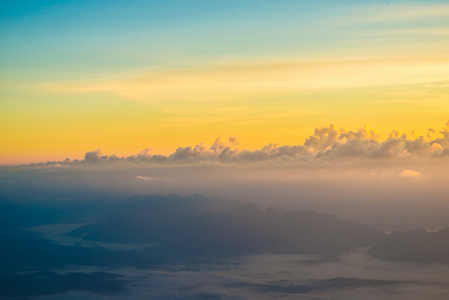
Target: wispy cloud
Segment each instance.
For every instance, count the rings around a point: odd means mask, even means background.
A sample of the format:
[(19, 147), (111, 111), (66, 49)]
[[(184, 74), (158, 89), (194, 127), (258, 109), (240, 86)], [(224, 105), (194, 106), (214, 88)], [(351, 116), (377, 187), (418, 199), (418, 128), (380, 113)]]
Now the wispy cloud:
[(410, 177), (417, 178), (422, 177), (422, 174), (420, 172), (413, 170), (407, 169), (403, 171), (400, 174), (400, 176), (405, 177)]
[(239, 98), (270, 93), (276, 94), (331, 89), (342, 89), (419, 84), (445, 81), (449, 70), (449, 56), (433, 56), (404, 58), (394, 57), (380, 59), (380, 58), (304, 60), (293, 59), (280, 61), (262, 62), (241, 62), (231, 65), (222, 65), (218, 64), (190, 69), (177, 69), (162, 71), (152, 71), (134, 77), (124, 78), (120, 80), (96, 80), (90, 81), (84, 80), (41, 84), (40, 89), (48, 93), (105, 93), (128, 99), (153, 102), (162, 100), (191, 101), (215, 100)]
[(449, 4), (445, 3), (408, 3), (404, 4), (388, 3), (381, 5), (378, 4), (374, 5), (362, 5), (353, 7), (354, 13), (352, 17), (347, 16), (346, 21), (349, 22), (367, 23), (372, 22), (392, 22), (396, 23), (403, 22), (415, 22), (421, 20), (425, 20), (439, 18), (443, 20), (449, 16)]
[(157, 180), (157, 178), (146, 176), (138, 176), (140, 175), (136, 176), (136, 179), (142, 180), (151, 181)]

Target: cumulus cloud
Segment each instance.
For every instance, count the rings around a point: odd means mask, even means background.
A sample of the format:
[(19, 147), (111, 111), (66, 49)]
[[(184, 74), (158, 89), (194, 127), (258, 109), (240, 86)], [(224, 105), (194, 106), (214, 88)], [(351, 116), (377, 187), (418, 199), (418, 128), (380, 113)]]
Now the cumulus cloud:
[[(87, 152), (85, 155), (84, 162), (89, 163), (96, 163), (100, 161), (102, 159), (101, 154), (101, 149), (99, 148), (95, 151)], [(105, 156), (104, 159), (107, 159), (107, 156)]]
[(217, 162), (222, 163), (249, 163), (269, 161), (291, 161), (310, 162), (315, 161), (338, 162), (354, 159), (376, 160), (383, 159), (401, 159), (422, 157), (431, 158), (449, 156), (449, 120), (441, 130), (428, 129), (426, 136), (415, 136), (415, 134), (408, 136), (393, 129), (387, 139), (382, 141), (375, 131), (366, 126), (354, 131), (343, 128), (338, 129), (333, 125), (315, 129), (313, 134), (308, 137), (302, 145), (290, 145), (268, 144), (260, 149), (250, 150), (238, 148), (239, 143), (237, 137), (230, 137), (226, 139), (218, 137), (211, 146), (201, 143), (194, 146), (182, 147), (177, 148), (174, 152), (168, 155), (152, 155), (152, 149), (148, 148), (135, 155), (124, 157), (102, 155), (101, 149), (87, 152), (83, 160), (67, 160), (56, 162), (47, 162), (48, 165), (92, 164), (113, 163), (122, 161), (140, 163), (170, 164), (183, 163)]

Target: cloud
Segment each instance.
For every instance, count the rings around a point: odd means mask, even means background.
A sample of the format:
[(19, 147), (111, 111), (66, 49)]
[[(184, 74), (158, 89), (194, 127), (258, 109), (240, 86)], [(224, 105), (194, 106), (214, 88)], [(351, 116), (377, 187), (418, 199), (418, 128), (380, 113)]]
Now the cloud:
[(42, 198), (46, 197), (83, 199), (101, 194), (112, 198), (126, 195), (158, 193), (162, 194), (177, 193), (183, 194), (202, 193), (211, 197), (217, 196), (235, 200), (255, 201), (262, 206), (280, 206), (286, 208), (311, 209), (368, 224), (387, 230), (401, 230), (419, 226), (431, 229), (447, 226), (448, 214), (447, 194), (448, 196), (449, 129), (444, 123), (436, 129), (432, 139), (407, 135), (394, 131), (383, 141), (374, 130), (366, 126), (353, 130), (330, 125), (318, 128), (301, 144), (287, 145), (272, 143), (257, 149), (245, 149), (238, 145), (236, 139), (224, 137), (191, 146), (180, 147), (168, 155), (159, 155), (149, 148), (130, 156), (104, 155), (100, 149), (87, 152), (83, 159), (56, 161), (34, 165), (0, 169), (0, 191), (11, 199), (31, 197)]
[(244, 97), (252, 98), (256, 95), (265, 94), (279, 95), (281, 93), (299, 93), (322, 90), (334, 90), (369, 87), (387, 87), (405, 85), (437, 84), (446, 81), (447, 74), (449, 67), (449, 58), (445, 53), (435, 58), (427, 56), (413, 57), (394, 56), (384, 57), (380, 62), (378, 57), (372, 57), (348, 59), (344, 57), (332, 59), (295, 59), (252, 61), (237, 61), (219, 64), (204, 65), (193, 68), (162, 70), (155, 69), (145, 73), (119, 79), (113, 78), (107, 78), (51, 83), (44, 83), (37, 86), (40, 91), (52, 94), (71, 94), (75, 93), (86, 94), (96, 93), (114, 95), (124, 99), (154, 103), (176, 99), (190, 102), (237, 99)]
[[(99, 148), (95, 151), (87, 152), (85, 155), (84, 162), (89, 163), (96, 163), (100, 161), (101, 161), (102, 157), (101, 156), (101, 149)], [(103, 157), (106, 159), (107, 159), (107, 156)]]
[(146, 176), (142, 176), (138, 175), (137, 177), (136, 175), (136, 179), (142, 180), (153, 181), (159, 179), (157, 178)]
[(406, 169), (402, 171), (399, 175), (403, 177), (411, 177), (415, 178), (422, 177), (422, 174), (420, 172), (408, 169)]
[(76, 160), (52, 161), (40, 165), (61, 166), (68, 165), (118, 163), (122, 162), (139, 163), (168, 164), (202, 163), (206, 162), (246, 164), (260, 162), (289, 162), (293, 161), (304, 162), (325, 162), (332, 163), (353, 160), (363, 160), (370, 161), (394, 159), (393, 160), (424, 158), (436, 158), (449, 157), (449, 121), (440, 131), (429, 129), (426, 137), (413, 134), (410, 137), (395, 130), (391, 131), (387, 140), (382, 141), (376, 131), (366, 126), (354, 131), (344, 128), (338, 129), (333, 124), (325, 127), (316, 128), (313, 134), (306, 139), (303, 145), (283, 145), (272, 143), (256, 150), (238, 149), (239, 142), (235, 136), (225, 139), (218, 137), (211, 146), (201, 143), (194, 146), (182, 147), (177, 148), (174, 152), (168, 155), (152, 155), (152, 149), (148, 148), (135, 155), (123, 157), (103, 155), (100, 148), (94, 151), (87, 152), (83, 160)]
[(446, 3), (434, 3), (430, 4), (426, 3), (421, 4), (417, 3), (390, 3), (387, 5), (372, 5), (356, 7), (355, 9), (357, 13), (352, 17), (347, 17), (346, 22), (358, 23), (389, 22), (399, 23), (410, 22), (415, 22), (419, 20), (440, 19), (444, 19), (449, 13), (449, 5)]

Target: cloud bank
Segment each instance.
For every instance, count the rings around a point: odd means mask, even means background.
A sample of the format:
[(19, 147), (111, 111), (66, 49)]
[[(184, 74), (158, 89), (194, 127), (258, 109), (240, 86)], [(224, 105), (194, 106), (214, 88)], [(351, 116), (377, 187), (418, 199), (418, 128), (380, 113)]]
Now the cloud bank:
[(256, 150), (241, 149), (237, 138), (219, 138), (209, 145), (203, 143), (189, 147), (180, 147), (168, 155), (156, 155), (148, 148), (135, 155), (124, 157), (102, 154), (100, 149), (87, 152), (82, 160), (67, 160), (25, 166), (0, 168), (0, 189), (4, 197), (48, 199), (124, 198), (137, 194), (165, 194), (178, 193), (184, 195), (200, 193), (210, 197), (220, 197), (232, 200), (255, 203), (261, 207), (275, 206), (287, 209), (308, 209), (352, 220), (386, 230), (404, 230), (416, 227), (438, 229), (449, 226), (448, 180), (449, 146), (449, 121), (444, 127), (428, 130), (425, 136), (407, 135), (394, 131), (383, 141), (374, 130), (365, 127), (355, 130), (340, 129), (332, 125), (317, 129), (300, 145), (285, 145), (271, 144)]
[[(115, 155), (103, 155), (100, 149), (86, 153), (83, 160), (48, 161), (45, 165), (63, 166), (68, 165), (97, 164), (124, 162), (166, 164), (212, 162), (229, 163), (249, 163), (273, 161), (282, 162), (290, 162), (294, 161), (305, 162), (321, 161), (328, 162), (337, 162), (362, 159), (375, 160), (392, 158), (399, 159), (424, 157), (426, 158), (449, 157), (449, 120), (441, 130), (429, 128), (426, 136), (415, 137), (412, 131), (411, 137), (393, 130), (387, 140), (381, 140), (379, 135), (373, 130), (366, 126), (354, 131), (343, 128), (338, 129), (333, 125), (315, 129), (314, 133), (308, 137), (302, 145), (282, 145), (271, 143), (260, 149), (250, 150), (238, 148), (239, 143), (236, 137), (224, 139), (219, 136), (211, 146), (201, 143), (195, 146), (181, 147), (169, 155), (152, 155), (150, 147), (135, 155), (124, 157), (119, 157)], [(403, 176), (416, 176), (406, 171)]]

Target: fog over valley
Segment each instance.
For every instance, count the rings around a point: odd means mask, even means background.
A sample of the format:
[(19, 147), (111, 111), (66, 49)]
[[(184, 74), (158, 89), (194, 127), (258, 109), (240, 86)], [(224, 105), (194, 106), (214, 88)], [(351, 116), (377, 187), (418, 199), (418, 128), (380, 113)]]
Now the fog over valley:
[[(449, 242), (446, 228), (437, 234), (438, 243), (426, 241), (424, 230), (407, 233), (393, 233), (389, 235), (372, 227), (305, 210), (290, 211), (272, 207), (261, 209), (254, 205), (217, 198), (211, 199), (197, 194), (188, 196), (168, 195), (133, 196), (125, 200), (111, 199), (41, 200), (2, 201), (0, 214), (2, 222), (1, 272), (0, 297), (10, 299), (108, 299), (112, 297), (123, 299), (145, 299), (150, 298), (173, 299), (267, 299), (277, 298), (294, 299), (379, 299), (442, 299), (449, 291), (447, 246)], [(409, 240), (403, 249), (394, 246), (396, 238)], [(420, 248), (428, 248), (429, 256), (423, 257)]]

